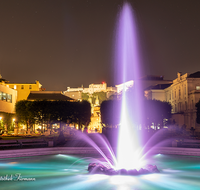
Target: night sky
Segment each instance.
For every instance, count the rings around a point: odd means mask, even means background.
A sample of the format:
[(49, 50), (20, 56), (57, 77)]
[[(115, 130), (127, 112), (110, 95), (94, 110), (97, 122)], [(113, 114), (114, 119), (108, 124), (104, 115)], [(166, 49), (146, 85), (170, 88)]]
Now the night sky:
[[(117, 16), (123, 4), (123, 0), (0, 0), (0, 73), (2, 77), (11, 82), (20, 83), (33, 83), (38, 79), (46, 90), (66, 90), (67, 86), (74, 87), (78, 87), (82, 85), (85, 87), (92, 83), (100, 83), (103, 81), (107, 82), (109, 87), (115, 85), (113, 73), (113, 69), (114, 65), (113, 61)], [(142, 75), (163, 75), (165, 79), (175, 79), (177, 72), (190, 73), (200, 71), (200, 0), (129, 0), (134, 10), (138, 25), (138, 29), (140, 36), (140, 46), (142, 57)]]

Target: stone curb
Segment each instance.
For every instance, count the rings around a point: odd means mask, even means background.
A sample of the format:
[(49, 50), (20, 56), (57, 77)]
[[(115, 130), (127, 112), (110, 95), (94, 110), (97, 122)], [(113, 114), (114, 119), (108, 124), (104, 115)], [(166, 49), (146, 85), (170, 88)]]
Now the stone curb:
[[(97, 150), (92, 147), (54, 147), (52, 148), (37, 148), (27, 149), (7, 150), (1, 150), (0, 153), (0, 159), (9, 158), (28, 157), (34, 156), (51, 155), (60, 154), (79, 155), (83, 155), (87, 154), (96, 155), (100, 155)], [(157, 147), (155, 148), (149, 148), (151, 154), (168, 154), (179, 155), (183, 155), (200, 156), (200, 149), (196, 148), (188, 148), (168, 147)], [(106, 154), (107, 151), (106, 148), (101, 148), (102, 151)]]

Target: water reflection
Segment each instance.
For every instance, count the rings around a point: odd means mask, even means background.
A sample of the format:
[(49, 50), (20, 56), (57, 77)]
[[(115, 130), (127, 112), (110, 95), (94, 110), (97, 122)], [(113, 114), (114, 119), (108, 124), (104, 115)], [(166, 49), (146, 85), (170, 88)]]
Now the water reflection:
[(1, 185), (1, 190), (7, 189), (18, 190), (26, 190), (24, 189), (33, 190), (37, 189), (46, 190), (63, 190), (67, 189), (82, 190), (103, 190), (101, 189), (111, 190), (132, 189), (149, 190), (177, 189), (186, 190), (190, 189), (195, 190), (199, 189), (200, 185), (200, 173), (199, 169), (200, 165), (200, 157), (163, 155), (155, 156), (151, 157), (148, 161), (157, 165), (161, 173), (152, 174), (137, 176), (119, 176), (95, 175), (89, 175), (87, 169), (88, 164), (91, 160), (83, 158), (65, 155), (52, 155), (50, 156), (39, 156), (25, 159), (23, 158), (18, 159), (0, 160), (0, 175), (2, 178), (6, 175), (15, 175), (16, 173), (20, 173), (22, 178), (35, 178), (35, 181), (0, 181)]

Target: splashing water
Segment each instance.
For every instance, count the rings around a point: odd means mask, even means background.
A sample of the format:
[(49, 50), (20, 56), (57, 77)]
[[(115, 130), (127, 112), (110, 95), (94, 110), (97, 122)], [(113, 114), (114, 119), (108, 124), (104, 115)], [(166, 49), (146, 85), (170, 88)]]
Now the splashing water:
[[(140, 88), (139, 90), (140, 84), (134, 82), (134, 86), (132, 90), (128, 93), (123, 90), (122, 95), (122, 100), (120, 126), (118, 140), (117, 158), (118, 162), (117, 168), (131, 169), (140, 167), (139, 162), (140, 154), (140, 145), (137, 132), (138, 124), (140, 120), (140, 95), (139, 97)], [(117, 38), (115, 61), (117, 70), (116, 77), (117, 75), (116, 81), (119, 83), (124, 83), (130, 80), (134, 80), (138, 78), (139, 74), (139, 58), (137, 37), (136, 26), (134, 18), (130, 4), (126, 2), (123, 7), (119, 16), (119, 20), (117, 28), (117, 33), (116, 40)]]

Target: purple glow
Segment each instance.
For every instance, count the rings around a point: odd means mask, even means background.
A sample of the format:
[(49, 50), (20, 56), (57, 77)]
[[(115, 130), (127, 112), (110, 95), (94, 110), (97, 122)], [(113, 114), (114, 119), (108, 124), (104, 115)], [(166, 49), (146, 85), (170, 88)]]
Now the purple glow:
[(140, 88), (139, 90), (140, 85), (135, 80), (139, 78), (139, 59), (137, 35), (136, 25), (130, 4), (126, 2), (123, 7), (119, 16), (119, 20), (117, 28), (117, 33), (116, 40), (117, 42), (116, 47), (115, 64), (116, 62), (117, 76), (116, 80), (117, 84), (126, 82), (130, 80), (134, 80), (134, 86), (132, 90), (128, 93), (124, 90), (122, 93), (122, 104), (120, 126), (118, 139), (117, 158), (117, 168), (121, 168), (130, 169), (141, 167), (141, 147), (139, 141), (139, 134), (137, 133), (139, 125), (138, 124), (141, 118), (140, 117)]

